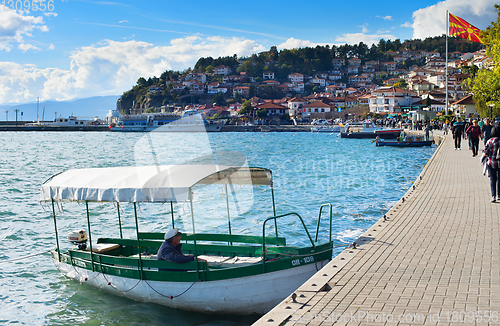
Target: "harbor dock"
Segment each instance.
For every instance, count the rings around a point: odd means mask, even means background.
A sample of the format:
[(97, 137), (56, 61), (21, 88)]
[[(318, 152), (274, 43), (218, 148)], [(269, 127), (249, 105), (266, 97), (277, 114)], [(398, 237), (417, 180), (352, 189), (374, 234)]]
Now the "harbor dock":
[[(54, 131), (87, 131), (108, 132), (110, 131), (110, 127), (106, 125), (92, 125), (72, 126), (68, 126), (32, 125), (26, 125), (19, 123), (18, 125), (12, 124), (0, 124), (0, 131)], [(311, 125), (257, 125), (253, 126), (237, 125), (231, 125), (227, 124), (222, 126), (220, 132), (311, 132)]]
[[(447, 134), (408, 191), (393, 207), (348, 248), (344, 250), (293, 293), (255, 323), (255, 325), (477, 325), (500, 325), (500, 202), (490, 203), (491, 196), (489, 178), (483, 175), (483, 169), (478, 157), (473, 157), (466, 140), (462, 140), (462, 150), (455, 150), (451, 135)], [(480, 151), (484, 147), (481, 140)]]

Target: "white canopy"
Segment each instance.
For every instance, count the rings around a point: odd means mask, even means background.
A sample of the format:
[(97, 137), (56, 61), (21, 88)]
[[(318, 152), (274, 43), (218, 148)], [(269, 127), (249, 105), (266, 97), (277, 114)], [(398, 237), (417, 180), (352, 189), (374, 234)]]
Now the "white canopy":
[(189, 189), (198, 184), (272, 185), (272, 175), (270, 169), (213, 165), (163, 165), (161, 166), (122, 167), (78, 169), (69, 170), (53, 176), (42, 185), (41, 196), (41, 201), (65, 201), (130, 202), (179, 202), (189, 200)]

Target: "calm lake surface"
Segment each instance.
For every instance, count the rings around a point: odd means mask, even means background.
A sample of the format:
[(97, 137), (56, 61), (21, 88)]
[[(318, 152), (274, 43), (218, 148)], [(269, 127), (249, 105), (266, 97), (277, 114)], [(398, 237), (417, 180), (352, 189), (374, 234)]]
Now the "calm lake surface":
[[(168, 164), (181, 164), (218, 151), (235, 151), (245, 155), (249, 165), (270, 168), (273, 172), (277, 214), (297, 211), (305, 220), (308, 228), (313, 234), (320, 204), (333, 204), (335, 253), (342, 251), (346, 244), (351, 243), (385, 213), (409, 188), (436, 148), (378, 148), (369, 140), (341, 139), (334, 134), (290, 133), (212, 133), (208, 134), (43, 132), (2, 132), (0, 136), (0, 274), (0, 324), (53, 325), (83, 324), (88, 325), (247, 325), (257, 320), (259, 316), (218, 316), (179, 311), (161, 306), (141, 303), (105, 293), (67, 279), (58, 273), (48, 254), (11, 262), (7, 261), (55, 248), (54, 222), (49, 209), (39, 203), (40, 185), (55, 173), (74, 168)], [(270, 200), (267, 192), (257, 189), (253, 193), (241, 195), (240, 205), (234, 209), (236, 214), (233, 230), (246, 234), (262, 234), (259, 222), (272, 215), (270, 201), (261, 204), (261, 200)], [(58, 216), (58, 227), (60, 242), (66, 248), (72, 246), (64, 241), (68, 231), (78, 228), (87, 228), (83, 205), (65, 204)], [(169, 226), (169, 207), (155, 207), (143, 206), (139, 212), (142, 231), (164, 232)], [(104, 224), (105, 228), (97, 228), (95, 237), (116, 232), (116, 208), (94, 204), (93, 227)], [(225, 226), (227, 217), (215, 218), (201, 220), (199, 228), (213, 231)], [(204, 191), (200, 190), (197, 194), (200, 204), (199, 212), (212, 214), (210, 200), (206, 199)], [(296, 223), (284, 223), (282, 227), (287, 235), (300, 242)], [(178, 227), (190, 231), (189, 226), (182, 219), (188, 209), (182, 204), (174, 208), (180, 219)], [(134, 232), (133, 223), (125, 221), (125, 234)], [(130, 216), (131, 207), (122, 207), (125, 216)], [(218, 163), (227, 162), (221, 156)], [(257, 214), (263, 208), (267, 214)]]

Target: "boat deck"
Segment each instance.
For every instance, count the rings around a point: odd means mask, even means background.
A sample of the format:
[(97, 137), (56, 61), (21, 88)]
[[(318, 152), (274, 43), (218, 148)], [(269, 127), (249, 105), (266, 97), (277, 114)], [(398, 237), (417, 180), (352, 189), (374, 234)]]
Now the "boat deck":
[(386, 214), (387, 220), (382, 218), (365, 232), (356, 242), (358, 247), (346, 249), (298, 289), (295, 300), (290, 296), (254, 324), (259, 325), (369, 325), (498, 325), (500, 321), (500, 203), (490, 203), (491, 196), (488, 178), (482, 175), (482, 168), (477, 157), (473, 157), (467, 147), (467, 141), (462, 141), (462, 151), (453, 150), (453, 139), (448, 134), (411, 188)]

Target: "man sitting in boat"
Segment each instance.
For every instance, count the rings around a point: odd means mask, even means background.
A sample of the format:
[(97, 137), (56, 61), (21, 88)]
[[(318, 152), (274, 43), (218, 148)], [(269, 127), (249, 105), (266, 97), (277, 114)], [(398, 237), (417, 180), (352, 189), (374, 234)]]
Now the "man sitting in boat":
[[(180, 242), (182, 233), (177, 229), (174, 228), (168, 231), (165, 235), (165, 240), (158, 251), (157, 256), (157, 260), (164, 260), (175, 263), (184, 263), (196, 260), (195, 259), (194, 255), (184, 255), (181, 250), (182, 245)], [(174, 271), (176, 270), (164, 269), (158, 269), (161, 271)], [(197, 259), (200, 261), (206, 261), (201, 259)]]

